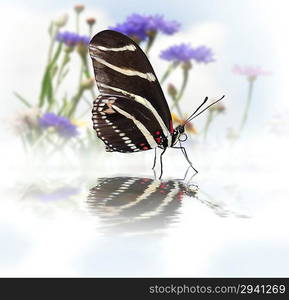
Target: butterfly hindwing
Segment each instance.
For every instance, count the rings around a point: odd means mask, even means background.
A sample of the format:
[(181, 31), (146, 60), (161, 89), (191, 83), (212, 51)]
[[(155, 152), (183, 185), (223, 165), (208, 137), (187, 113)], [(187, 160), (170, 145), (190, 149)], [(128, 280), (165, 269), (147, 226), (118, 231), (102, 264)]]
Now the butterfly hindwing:
[(157, 147), (161, 142), (164, 137), (162, 130), (153, 113), (143, 105), (129, 98), (117, 95), (99, 95), (94, 102), (92, 114), (93, 124), (98, 136), (106, 145), (107, 151), (130, 152), (135, 152), (147, 150)]

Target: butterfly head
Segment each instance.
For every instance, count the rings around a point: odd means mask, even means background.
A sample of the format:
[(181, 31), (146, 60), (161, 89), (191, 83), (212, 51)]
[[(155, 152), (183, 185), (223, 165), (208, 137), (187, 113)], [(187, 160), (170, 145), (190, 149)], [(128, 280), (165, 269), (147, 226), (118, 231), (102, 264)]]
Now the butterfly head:
[(187, 140), (187, 136), (185, 132), (185, 126), (183, 125), (179, 125), (174, 129), (173, 138), (173, 142), (174, 144), (179, 141), (179, 142), (183, 142)]
[(176, 133), (179, 135), (183, 134), (185, 130), (184, 129), (184, 125), (179, 125), (175, 128), (174, 132), (175, 130), (175, 134)]

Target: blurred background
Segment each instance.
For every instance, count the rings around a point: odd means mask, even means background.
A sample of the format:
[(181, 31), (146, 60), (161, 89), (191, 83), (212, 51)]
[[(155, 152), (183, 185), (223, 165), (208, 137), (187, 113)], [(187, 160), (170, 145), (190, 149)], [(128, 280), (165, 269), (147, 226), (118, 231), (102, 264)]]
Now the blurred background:
[[(0, 232), (0, 249), (0, 276), (288, 276), (289, 260), (285, 253), (289, 250), (287, 211), (288, 190), (287, 186), (289, 121), (288, 116), (289, 41), (287, 37), (288, 20), (287, 13), (289, 5), (287, 1), (259, 0), (230, 1), (220, 0), (189, 1), (181, 0), (136, 1), (124, 0), (119, 2), (105, 0), (76, 2), (67, 0), (55, 1), (4, 1), (0, 3), (1, 55), (2, 108), (0, 114), (2, 125), (0, 130), (1, 144), (0, 154), (2, 158)], [(181, 154), (170, 151), (165, 162), (164, 181), (168, 181), (168, 195), (173, 188), (184, 194), (183, 204), (174, 206), (174, 213), (169, 212), (167, 222), (161, 222), (166, 237), (150, 234), (155, 223), (135, 239), (108, 239), (100, 224), (116, 210), (108, 204), (108, 210), (98, 209), (99, 195), (88, 198), (90, 188), (106, 185), (104, 179), (116, 176), (147, 178), (152, 179), (151, 166), (153, 158), (152, 151), (130, 155), (104, 152), (103, 144), (98, 141), (91, 124), (91, 105), (97, 93), (87, 47), (90, 37), (107, 28), (118, 30), (133, 37), (146, 52), (162, 85), (172, 112), (175, 126), (180, 123), (207, 97), (212, 101), (226, 94), (222, 102), (197, 118), (189, 127), (186, 147), (194, 165), (200, 173), (192, 182), (199, 187), (199, 198), (186, 192), (192, 187), (176, 185), (169, 181), (181, 177), (187, 166)], [(138, 191), (132, 189), (127, 199), (139, 199)], [(153, 215), (167, 216), (160, 209), (151, 208)], [(123, 253), (129, 253), (130, 259), (121, 260)], [(162, 208), (164, 199), (155, 197)], [(117, 255), (112, 250), (105, 252), (109, 249), (120, 249)]]

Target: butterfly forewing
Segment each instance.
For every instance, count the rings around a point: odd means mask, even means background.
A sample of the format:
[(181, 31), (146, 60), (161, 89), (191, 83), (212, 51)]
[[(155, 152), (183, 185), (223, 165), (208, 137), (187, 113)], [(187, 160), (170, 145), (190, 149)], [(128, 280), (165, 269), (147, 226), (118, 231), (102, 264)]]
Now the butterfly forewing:
[[(101, 98), (96, 99), (95, 104), (97, 108), (103, 100), (110, 96), (114, 96), (117, 100), (114, 108), (110, 105), (107, 114), (94, 109), (94, 120), (97, 120), (99, 128), (98, 133), (103, 129), (106, 136), (107, 146), (112, 149), (111, 151), (131, 152), (139, 150), (147, 150), (158, 146), (159, 139), (152, 143), (152, 139), (159, 138), (154, 136), (156, 132), (160, 132), (160, 136), (169, 137), (172, 132), (172, 126), (171, 115), (168, 106), (157, 78), (147, 58), (138, 45), (126, 36), (120, 33), (109, 30), (101, 32), (94, 36), (89, 45), (89, 50), (93, 63), (95, 76), (98, 88), (101, 94)], [(115, 136), (115, 132), (111, 126), (119, 126), (123, 127), (124, 133), (136, 144), (136, 149), (119, 144), (119, 137)], [(143, 126), (137, 126), (140, 122)], [(101, 137), (105, 141), (104, 136)]]

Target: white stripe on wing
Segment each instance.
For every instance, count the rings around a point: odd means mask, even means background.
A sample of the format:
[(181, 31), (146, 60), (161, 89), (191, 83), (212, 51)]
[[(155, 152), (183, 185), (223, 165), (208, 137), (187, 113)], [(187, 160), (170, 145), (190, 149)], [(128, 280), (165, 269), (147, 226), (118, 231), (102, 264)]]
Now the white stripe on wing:
[(114, 52), (123, 51), (135, 51), (136, 49), (136, 48), (133, 44), (129, 44), (131, 45), (127, 45), (122, 47), (115, 48), (111, 48), (102, 46), (97, 46), (91, 45), (90, 44), (89, 49), (93, 51), (97, 50), (106, 51), (116, 51)]
[(153, 73), (144, 73), (134, 70), (121, 68), (117, 66), (113, 65), (97, 56), (91, 53), (91, 57), (97, 61), (98, 62), (122, 74), (129, 76), (138, 76), (145, 79), (149, 81), (156, 81), (156, 79)]
[(102, 83), (99, 83), (97, 84), (105, 89), (110, 89), (110, 90), (122, 93), (123, 95), (132, 97), (134, 100), (148, 108), (153, 114), (159, 123), (164, 134), (167, 137), (168, 141), (168, 146), (171, 146), (172, 140), (171, 134), (170, 133), (164, 123), (162, 119), (156, 110), (148, 100), (138, 95), (133, 94), (121, 89), (107, 85)]
[(113, 109), (115, 110), (127, 118), (132, 120), (137, 127), (141, 132), (146, 139), (151, 148), (155, 148), (159, 145), (155, 142), (154, 138), (143, 124), (139, 121), (133, 116), (127, 112), (121, 109), (117, 106), (113, 104), (112, 105)]

